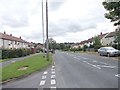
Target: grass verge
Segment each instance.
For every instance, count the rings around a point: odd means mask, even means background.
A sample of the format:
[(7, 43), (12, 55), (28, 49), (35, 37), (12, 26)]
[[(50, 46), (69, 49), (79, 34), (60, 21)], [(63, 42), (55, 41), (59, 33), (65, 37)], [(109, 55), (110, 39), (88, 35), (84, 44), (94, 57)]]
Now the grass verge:
[[(50, 64), (51, 64), (52, 60), (52, 54), (50, 54), (50, 60), (48, 61), (46, 61), (45, 57), (44, 59), (42, 54), (40, 54), (38, 55), (36, 55), (32, 57), (28, 58), (24, 60), (13, 63), (7, 66), (2, 68), (2, 81), (4, 81), (10, 79), (16, 78), (26, 75), (30, 74), (34, 72), (42, 69)], [(24, 70), (25, 69), (21, 70), (18, 69), (23, 68), (26, 67), (28, 68)]]
[(3, 62), (11, 60), (12, 58), (8, 59), (0, 59), (0, 62)]

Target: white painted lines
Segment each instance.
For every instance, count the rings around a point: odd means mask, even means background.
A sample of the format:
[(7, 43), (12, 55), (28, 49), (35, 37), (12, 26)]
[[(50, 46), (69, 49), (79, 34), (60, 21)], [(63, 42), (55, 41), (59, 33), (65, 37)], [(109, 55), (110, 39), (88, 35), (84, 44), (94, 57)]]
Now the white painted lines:
[(98, 69), (102, 69), (96, 65), (90, 63), (86, 61), (82, 61), (85, 63), (87, 63), (87, 64), (92, 66)]
[(51, 88), (56, 88), (56, 80), (55, 77), (56, 79), (55, 70), (55, 66), (53, 64), (51, 71)]
[(55, 75), (51, 75), (51, 77), (52, 79), (56, 77)]
[(42, 79), (46, 79), (46, 76), (42, 76)]
[(53, 88), (57, 88), (55, 87), (50, 87)]
[(43, 79), (40, 83), (40, 86), (44, 86), (46, 81), (44, 80)]
[(55, 85), (56, 84), (56, 80), (54, 79), (51, 80), (51, 85)]
[(115, 76), (120, 78), (120, 74), (116, 74)]
[(47, 74), (49, 72), (45, 71), (44, 74)]
[(55, 71), (50, 72), (53, 74), (55, 74)]
[(55, 66), (52, 66), (52, 68), (55, 68)]

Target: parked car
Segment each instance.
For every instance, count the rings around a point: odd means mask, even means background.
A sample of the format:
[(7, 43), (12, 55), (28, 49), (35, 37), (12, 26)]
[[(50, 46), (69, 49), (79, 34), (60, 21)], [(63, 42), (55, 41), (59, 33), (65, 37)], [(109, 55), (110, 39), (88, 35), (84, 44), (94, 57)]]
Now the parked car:
[(112, 47), (100, 47), (102, 48), (98, 49), (98, 52), (100, 56), (103, 55), (105, 55), (109, 57), (112, 56), (119, 56), (120, 55), (120, 51)]

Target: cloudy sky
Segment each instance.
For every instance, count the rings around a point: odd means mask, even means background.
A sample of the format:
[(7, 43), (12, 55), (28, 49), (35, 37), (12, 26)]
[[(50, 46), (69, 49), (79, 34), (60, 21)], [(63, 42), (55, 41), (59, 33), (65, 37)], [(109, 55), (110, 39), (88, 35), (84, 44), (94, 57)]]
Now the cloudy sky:
[[(57, 41), (58, 42), (79, 42), (83, 40), (87, 39), (96, 35), (100, 34), (100, 32), (104, 33), (114, 31), (115, 27), (113, 27), (113, 23), (109, 23), (111, 22), (105, 18), (104, 19), (104, 15), (106, 11), (102, 5), (103, 0), (47, 0), (49, 1), (48, 5), (49, 21), (49, 37), (51, 37)], [(4, 32), (4, 30), (7, 34), (11, 34), (18, 37), (20, 36), (27, 41), (38, 42), (42, 43), (42, 19), (41, 0), (0, 0), (0, 32)], [(44, 3), (44, 10), (45, 8), (45, 1)]]

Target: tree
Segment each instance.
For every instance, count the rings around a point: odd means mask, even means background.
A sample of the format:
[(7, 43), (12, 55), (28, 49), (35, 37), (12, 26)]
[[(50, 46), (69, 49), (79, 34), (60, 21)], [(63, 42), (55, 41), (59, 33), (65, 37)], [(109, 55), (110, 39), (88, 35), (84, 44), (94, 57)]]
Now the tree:
[(106, 18), (111, 20), (111, 22), (115, 22), (114, 25), (115, 26), (116, 26), (120, 25), (120, 1), (116, 2), (107, 2), (105, 1), (102, 3), (105, 9), (109, 11), (109, 12), (105, 14), (105, 16)]
[(101, 47), (101, 43), (99, 37), (97, 35), (94, 39), (94, 44), (93, 45), (95, 50), (99, 49)]
[(115, 37), (115, 41), (113, 41), (117, 44), (116, 45), (115, 47), (120, 50), (120, 28), (117, 28), (115, 32), (116, 33)]

